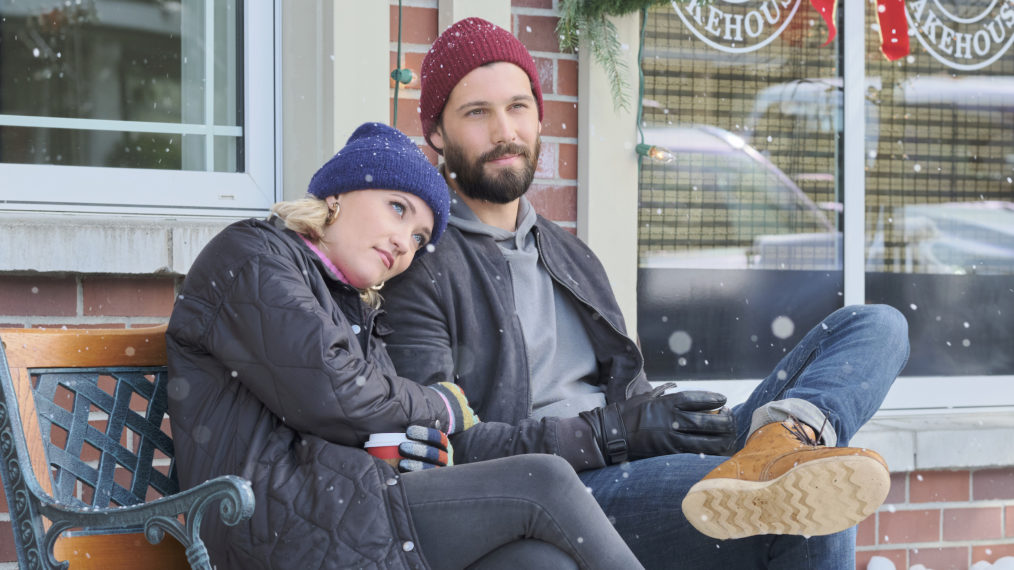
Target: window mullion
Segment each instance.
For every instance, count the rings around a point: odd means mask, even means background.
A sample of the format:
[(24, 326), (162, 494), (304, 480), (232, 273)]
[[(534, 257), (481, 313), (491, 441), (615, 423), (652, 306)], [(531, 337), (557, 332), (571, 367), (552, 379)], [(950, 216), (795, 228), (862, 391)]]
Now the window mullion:
[(864, 105), (865, 69), (865, 2), (848, 2), (844, 4), (844, 21), (842, 33), (844, 56), (843, 82), (844, 148), (843, 189), (844, 224), (843, 231), (844, 253), (844, 304), (863, 304), (865, 300), (865, 175), (864, 163), (865, 125)]
[(214, 126), (215, 108), (215, 52), (216, 48), (215, 41), (215, 2), (211, 0), (205, 0), (204, 23), (204, 122), (207, 128), (205, 136), (205, 171), (214, 171), (215, 167), (214, 154), (214, 138), (212, 134), (212, 127)]
[[(203, 0), (183, 0), (181, 12), (181, 89), (182, 119), (183, 123), (206, 124), (203, 108), (206, 104), (203, 92), (206, 87), (203, 83), (204, 66), (200, 65), (208, 55), (201, 47), (204, 26), (209, 26), (212, 22), (205, 22), (204, 11), (198, 9)], [(207, 165), (203, 164), (203, 155), (200, 142), (207, 139), (197, 136), (183, 136), (181, 146), (183, 170), (207, 170)]]

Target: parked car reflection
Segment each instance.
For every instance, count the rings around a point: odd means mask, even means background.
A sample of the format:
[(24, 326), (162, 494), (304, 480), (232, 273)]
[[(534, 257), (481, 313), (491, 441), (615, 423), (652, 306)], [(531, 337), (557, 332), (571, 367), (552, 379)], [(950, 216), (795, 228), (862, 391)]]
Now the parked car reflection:
[(879, 216), (867, 249), (867, 267), (884, 267), (895, 272), (965, 275), (1009, 275), (1014, 273), (1014, 202), (996, 201), (979, 201), (904, 205)]
[[(840, 270), (842, 236), (833, 222), (841, 208), (838, 202), (816, 204), (780, 169), (737, 135), (717, 127), (701, 125), (645, 129), (645, 143), (666, 148), (674, 157), (670, 163), (646, 162), (642, 167), (640, 268)], [(866, 268), (870, 271), (887, 270), (903, 273), (958, 274), (1014, 274), (1014, 202), (990, 201), (911, 204), (882, 209), (873, 216), (867, 232)]]
[(644, 129), (644, 143), (665, 148), (675, 156), (671, 162), (663, 163), (645, 161), (642, 167), (641, 196), (641, 267), (812, 269), (840, 269), (840, 235), (828, 215), (838, 208), (835, 204), (816, 205), (784, 172), (734, 133), (712, 126), (695, 125)]

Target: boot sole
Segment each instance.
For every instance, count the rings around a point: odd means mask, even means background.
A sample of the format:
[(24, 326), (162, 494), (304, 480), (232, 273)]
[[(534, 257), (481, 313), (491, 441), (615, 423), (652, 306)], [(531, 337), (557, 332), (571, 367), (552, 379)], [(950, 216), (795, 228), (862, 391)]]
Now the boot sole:
[(884, 502), (890, 487), (890, 474), (881, 463), (870, 457), (858, 455), (823, 458), (802, 464), (771, 481), (760, 482), (723, 478), (703, 480), (694, 485), (683, 500), (683, 512), (690, 523), (705, 535), (720, 539), (732, 539), (764, 534), (787, 534), (809, 536), (827, 535), (847, 529), (868, 517)]

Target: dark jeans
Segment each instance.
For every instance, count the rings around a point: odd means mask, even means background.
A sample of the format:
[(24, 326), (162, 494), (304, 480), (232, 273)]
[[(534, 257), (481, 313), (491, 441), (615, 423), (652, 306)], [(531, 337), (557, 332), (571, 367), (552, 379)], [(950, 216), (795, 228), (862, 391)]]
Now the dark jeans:
[(555, 456), (534, 454), (403, 474), (402, 479), (408, 498), (413, 522), (419, 536), (419, 549), (433, 568), (461, 569), (472, 566), (483, 568), (593, 568), (612, 569), (642, 568), (567, 461)]
[[(801, 536), (758, 536), (733, 540), (714, 540), (702, 534), (690, 525), (681, 511), (683, 498), (691, 487), (727, 457), (681, 454), (639, 460), (579, 474), (633, 551), (647, 568), (712, 569), (855, 570), (855, 527), (833, 535), (806, 538)], [(835, 431), (838, 446), (845, 446), (860, 427), (876, 412), (897, 375), (907, 362), (909, 350), (906, 321), (898, 311), (883, 305), (849, 306), (834, 312), (817, 325), (790, 351), (744, 403), (733, 409), (737, 420), (739, 448), (746, 442), (754, 411), (773, 401), (799, 399), (815, 406)]]

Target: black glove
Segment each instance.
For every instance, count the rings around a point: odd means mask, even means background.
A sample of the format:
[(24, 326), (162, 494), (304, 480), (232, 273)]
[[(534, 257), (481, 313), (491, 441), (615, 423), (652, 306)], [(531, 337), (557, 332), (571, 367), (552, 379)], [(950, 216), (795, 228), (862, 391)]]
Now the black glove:
[(661, 394), (669, 386), (663, 386), (651, 392), (636, 396), (626, 401), (579, 413), (580, 417), (590, 424), (607, 464), (616, 464), (625, 461), (678, 453), (702, 453), (721, 456), (731, 450), (736, 437), (735, 420), (729, 409), (725, 407), (726, 396), (706, 391), (682, 391), (671, 394)]

